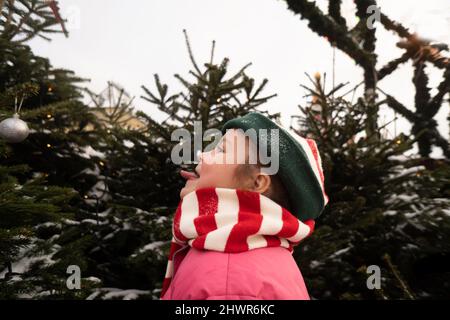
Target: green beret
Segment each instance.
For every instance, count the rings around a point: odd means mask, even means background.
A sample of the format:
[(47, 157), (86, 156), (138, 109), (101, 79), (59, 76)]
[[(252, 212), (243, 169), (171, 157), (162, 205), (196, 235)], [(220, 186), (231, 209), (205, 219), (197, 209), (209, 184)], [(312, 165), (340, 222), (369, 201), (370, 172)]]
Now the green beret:
[[(242, 117), (230, 120), (223, 126), (222, 131), (225, 135), (227, 129), (241, 129), (245, 132), (250, 129), (256, 130), (256, 141), (253, 142), (258, 146), (258, 151), (262, 148), (266, 148), (266, 154), (270, 152), (272, 145), (279, 158), (279, 167), (278, 174), (285, 189), (288, 194), (289, 202), (291, 208), (286, 208), (293, 214), (302, 221), (313, 219), (319, 217), (328, 201), (324, 186), (324, 177), (322, 167), (321, 158), (316, 144), (314, 140), (301, 137), (291, 130), (287, 130), (260, 113), (252, 112)], [(277, 136), (272, 129), (278, 130), (278, 140)], [(255, 135), (248, 134), (253, 141)]]

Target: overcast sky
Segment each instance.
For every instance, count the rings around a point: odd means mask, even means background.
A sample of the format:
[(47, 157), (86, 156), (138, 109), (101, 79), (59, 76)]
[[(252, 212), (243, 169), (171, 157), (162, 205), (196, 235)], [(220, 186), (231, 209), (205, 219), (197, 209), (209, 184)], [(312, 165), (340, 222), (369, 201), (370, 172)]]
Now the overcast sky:
[[(176, 72), (185, 76), (191, 67), (185, 44), (182, 29), (188, 30), (195, 57), (199, 64), (208, 61), (212, 39), (216, 40), (216, 62), (226, 57), (230, 58), (230, 74), (249, 62), (253, 62), (247, 73), (259, 83), (264, 77), (269, 80), (265, 94), (279, 94), (265, 106), (271, 112), (282, 112), (282, 121), (288, 127), (291, 114), (298, 114), (297, 104), (305, 104), (306, 99), (302, 98), (305, 93), (300, 84), (308, 84), (304, 73), (326, 72), (331, 80), (333, 51), (328, 42), (311, 31), (300, 17), (287, 9), (286, 3), (281, 0), (65, 0), (59, 0), (62, 16), (68, 18), (69, 38), (59, 35), (54, 36), (52, 42), (36, 39), (29, 43), (36, 54), (49, 58), (54, 67), (62, 67), (74, 70), (79, 76), (92, 79), (86, 86), (97, 93), (105, 88), (109, 79), (120, 84), (135, 98), (135, 108), (159, 117), (156, 108), (140, 98), (142, 94), (141, 84), (154, 89), (153, 74), (158, 73), (163, 81), (169, 84), (169, 89), (174, 93), (180, 90), (181, 86), (173, 76)], [(450, 0), (414, 0), (404, 1), (378, 0), (381, 10), (425, 37), (442, 42), (450, 43)], [(394, 75), (380, 82), (380, 87), (392, 94), (409, 107), (413, 107), (414, 89), (411, 82), (412, 69), (410, 64), (402, 66)], [(362, 73), (348, 57), (336, 50), (336, 82), (348, 82), (355, 85), (361, 81)], [(379, 40), (377, 50), (380, 66), (401, 55), (402, 51), (394, 46), (398, 38), (378, 27), (377, 36)], [(441, 132), (448, 138), (449, 126), (446, 120), (450, 110), (447, 104), (437, 116)], [(344, 13), (352, 24), (353, 0), (344, 0)], [(397, 123), (397, 132), (409, 133), (410, 127), (406, 121), (400, 119)], [(441, 80), (442, 72), (430, 72), (430, 85), (435, 86)], [(392, 111), (383, 109), (380, 122), (389, 122), (393, 117)], [(318, 0), (320, 6), (326, 2)], [(388, 129), (394, 133), (394, 126)]]

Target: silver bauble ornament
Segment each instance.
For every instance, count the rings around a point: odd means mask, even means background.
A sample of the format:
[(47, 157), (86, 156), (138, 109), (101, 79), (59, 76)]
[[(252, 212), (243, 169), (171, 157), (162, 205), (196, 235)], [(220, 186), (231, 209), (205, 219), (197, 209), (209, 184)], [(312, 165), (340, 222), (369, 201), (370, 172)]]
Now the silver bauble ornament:
[(28, 125), (24, 121), (20, 119), (18, 114), (15, 113), (12, 118), (8, 118), (0, 122), (0, 137), (4, 139), (6, 142), (13, 143), (17, 143), (22, 141), (26, 139), (29, 134), (29, 130)]

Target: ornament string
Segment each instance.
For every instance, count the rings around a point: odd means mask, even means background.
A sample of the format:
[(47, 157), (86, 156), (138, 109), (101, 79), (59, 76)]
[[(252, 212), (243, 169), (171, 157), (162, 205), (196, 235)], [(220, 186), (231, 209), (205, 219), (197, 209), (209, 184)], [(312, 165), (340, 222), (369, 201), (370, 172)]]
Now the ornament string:
[(23, 104), (25, 96), (23, 94), (22, 96), (18, 107), (17, 103), (18, 99), (16, 94), (15, 98), (14, 113), (16, 114), (20, 114), (21, 108)]

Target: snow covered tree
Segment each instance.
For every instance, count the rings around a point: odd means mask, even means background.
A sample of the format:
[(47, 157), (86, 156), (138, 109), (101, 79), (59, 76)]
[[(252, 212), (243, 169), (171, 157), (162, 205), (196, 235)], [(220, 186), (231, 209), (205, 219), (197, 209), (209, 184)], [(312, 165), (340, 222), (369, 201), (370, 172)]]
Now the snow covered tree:
[(202, 70), (196, 63), (186, 35), (186, 42), (193, 69), (190, 74), (196, 80), (192, 83), (179, 75), (174, 76), (184, 84), (185, 90), (177, 94), (169, 95), (167, 85), (161, 83), (159, 76), (155, 75), (156, 93), (143, 86), (145, 94), (144, 99), (150, 102), (167, 115), (165, 121), (160, 122), (151, 117), (152, 111), (135, 113), (146, 125), (145, 130), (124, 130), (123, 126), (113, 126), (104, 148), (98, 149), (105, 153), (105, 164), (102, 169), (109, 197), (101, 211), (107, 213), (101, 220), (99, 231), (102, 240), (92, 252), (102, 269), (104, 288), (98, 289), (90, 298), (147, 298), (158, 299), (164, 275), (171, 235), (171, 219), (179, 200), (179, 193), (183, 182), (178, 173), (179, 167), (171, 161), (171, 150), (180, 141), (171, 141), (171, 132), (177, 128), (185, 128), (192, 131), (194, 127), (194, 121), (201, 121), (203, 130), (210, 128), (218, 128), (227, 120), (255, 109), (270, 97), (258, 97), (268, 80), (254, 89), (254, 81), (244, 73), (247, 66), (227, 78), (228, 59), (224, 59), (220, 64), (214, 63), (214, 42), (210, 60)]
[[(36, 230), (32, 227), (46, 223), (58, 221), (63, 217), (70, 217), (69, 213), (73, 212), (69, 204), (70, 200), (76, 193), (71, 189), (45, 185), (45, 177), (37, 177), (33, 179), (25, 178), (29, 168), (25, 166), (0, 166), (0, 212), (1, 216), (0, 223), (0, 265), (5, 268), (0, 277), (0, 298), (14, 298), (19, 292), (27, 292), (30, 284), (23, 281), (23, 274), (12, 268), (12, 263), (21, 255), (21, 251), (34, 242), (37, 235)], [(1, 154), (3, 158), (8, 151), (6, 145), (0, 144)]]
[[(405, 154), (420, 136), (412, 138), (403, 134), (393, 137), (382, 137), (374, 140), (366, 135), (365, 126), (367, 115), (365, 98), (351, 104), (346, 98), (346, 94), (339, 95), (340, 85), (328, 92), (324, 90), (318, 74), (313, 80), (313, 88), (305, 87), (314, 98), (316, 107), (299, 107), (303, 115), (296, 127), (300, 134), (310, 136), (318, 142), (324, 165), (327, 193), (330, 197), (330, 202), (325, 211), (318, 220), (316, 232), (294, 253), (313, 297), (320, 299), (388, 299), (449, 298), (450, 279), (448, 275), (450, 245), (450, 208), (448, 200), (450, 193), (450, 162), (445, 159), (435, 159)], [(381, 290), (370, 290), (367, 286), (367, 266), (377, 265), (381, 270)]]
[[(449, 205), (450, 183), (449, 142), (438, 130), (435, 116), (445, 102), (445, 96), (450, 92), (450, 60), (446, 54), (449, 45), (432, 43), (411, 32), (399, 22), (392, 20), (378, 8), (376, 0), (354, 0), (358, 23), (352, 28), (341, 13), (342, 1), (328, 1), (327, 12), (315, 2), (304, 0), (287, 0), (288, 8), (308, 21), (309, 28), (329, 41), (332, 46), (347, 54), (363, 71), (364, 94), (356, 103), (348, 102), (347, 93), (355, 93), (356, 88), (338, 96), (342, 84), (325, 93), (319, 76), (312, 80), (313, 88), (306, 88), (314, 101), (312, 105), (301, 109), (300, 123), (296, 126), (300, 132), (317, 140), (323, 157), (330, 203), (318, 222), (318, 229), (297, 254), (298, 261), (314, 297), (325, 299), (392, 299), (447, 298), (450, 284), (449, 271)], [(377, 84), (407, 62), (412, 62), (414, 72), (412, 77), (415, 90), (414, 109), (406, 107), (390, 94), (381, 90)], [(405, 135), (386, 137), (381, 134), (387, 129), (379, 124), (379, 107), (385, 104), (412, 124), (411, 136)], [(380, 67), (377, 54), (376, 28), (382, 27), (400, 38), (396, 46), (406, 51), (401, 56)], [(369, 290), (367, 283), (367, 267), (373, 265), (381, 268), (381, 290)], [(442, 71), (443, 79), (434, 91), (428, 85), (427, 69), (431, 67)], [(434, 146), (443, 150), (444, 159), (428, 158)], [(419, 155), (410, 152), (414, 144), (418, 145)], [(380, 18), (375, 24), (374, 17)]]
[(87, 124), (98, 126), (94, 117), (80, 100), (82, 89), (76, 85), (82, 80), (75, 76), (71, 71), (53, 68), (48, 60), (34, 55), (25, 42), (38, 35), (48, 40), (47, 34), (56, 32), (53, 26), (61, 22), (55, 1), (34, 1), (1, 1), (0, 36), (0, 108), (2, 119), (11, 116), (16, 98), (22, 99), (17, 89), (29, 84), (37, 89), (36, 94), (23, 99), (22, 117), (30, 128), (30, 135), (22, 143), (10, 144), (0, 140), (1, 160), (1, 186), (3, 191), (0, 203), (1, 227), (0, 274), (2, 293), (7, 297), (31, 298), (48, 297), (83, 297), (87, 291), (69, 291), (66, 285), (68, 265), (77, 265), (83, 268), (86, 264), (80, 253), (83, 249), (82, 238), (79, 246), (66, 246), (61, 234), (81, 216), (93, 216), (96, 208), (89, 205), (82, 196), (97, 183), (98, 178), (94, 171), (98, 163), (98, 155), (94, 153), (92, 148), (100, 139), (102, 131), (86, 130)]

